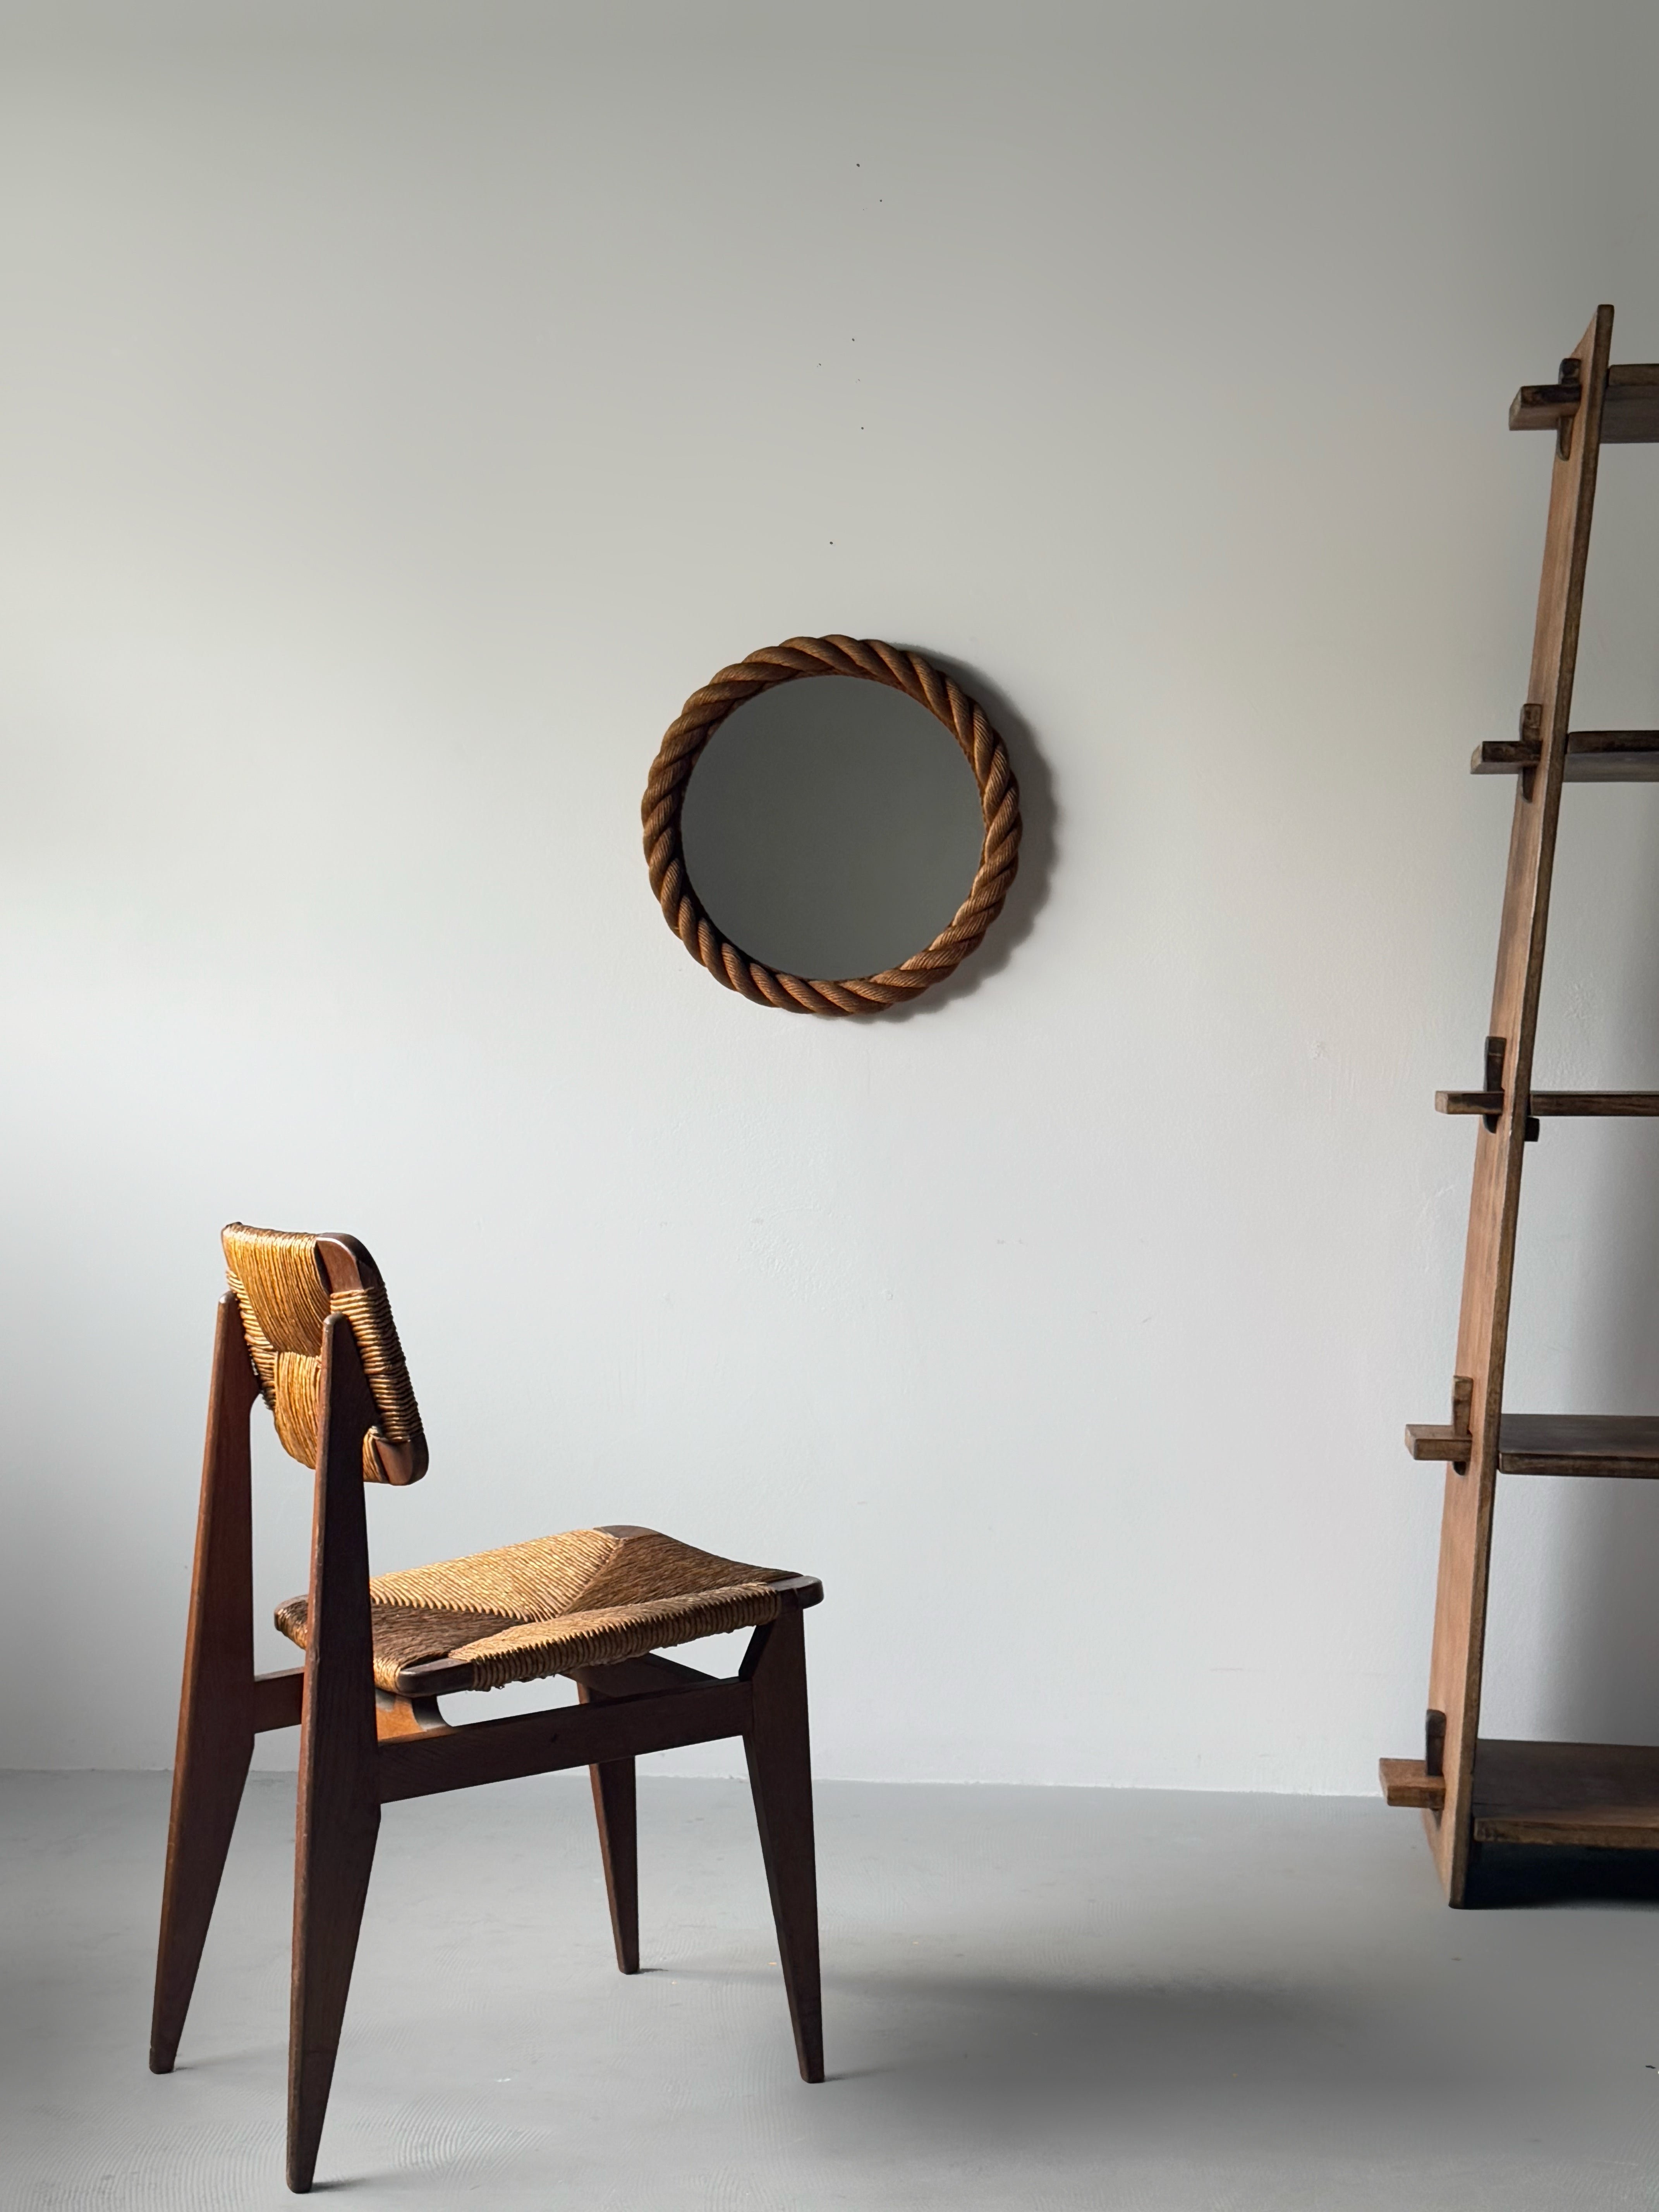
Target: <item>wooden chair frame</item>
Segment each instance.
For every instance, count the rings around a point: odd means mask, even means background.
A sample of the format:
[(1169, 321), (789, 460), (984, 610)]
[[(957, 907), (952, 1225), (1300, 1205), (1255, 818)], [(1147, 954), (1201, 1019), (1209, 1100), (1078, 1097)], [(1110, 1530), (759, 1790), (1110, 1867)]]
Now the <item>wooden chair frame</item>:
[[(362, 1455), (365, 1434), (379, 1419), (349, 1319), (334, 1313), (324, 1327), (307, 1637), (303, 1668), (254, 1674), (250, 1418), (259, 1391), (234, 1294), (219, 1304), (167, 1858), (149, 2063), (157, 2074), (173, 2069), (257, 1734), (296, 1725), (301, 1730), (289, 2075), (287, 2183), (294, 2191), (311, 2189), (383, 1803), (583, 1765), (590, 1769), (617, 1963), (624, 1974), (639, 1970), (635, 1763), (640, 1754), (740, 1735), (744, 1740), (800, 2075), (811, 2083), (824, 2078), (803, 1611), (823, 1596), (811, 1577), (778, 1583), (779, 1615), (754, 1631), (737, 1675), (718, 1679), (656, 1655), (574, 1671), (580, 1705), (453, 1727), (432, 1698), (404, 1698), (375, 1688)], [(331, 1240), (321, 1254), (333, 1274), (344, 1248)]]

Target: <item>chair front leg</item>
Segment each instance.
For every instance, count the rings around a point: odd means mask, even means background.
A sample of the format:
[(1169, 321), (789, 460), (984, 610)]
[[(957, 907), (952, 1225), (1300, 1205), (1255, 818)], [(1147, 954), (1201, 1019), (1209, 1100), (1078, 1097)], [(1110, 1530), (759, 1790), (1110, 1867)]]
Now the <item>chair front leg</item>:
[(247, 1774), (254, 1737), (252, 1570), (250, 1416), (258, 1388), (235, 1297), (228, 1294), (219, 1304), (169, 1826), (149, 2051), (150, 2069), (163, 2075), (173, 2067)]
[(341, 1316), (331, 1316), (325, 1328), (299, 1788), (289, 2055), (288, 2184), (301, 2194), (312, 2186), (380, 1821), (367, 1536), (362, 1467), (362, 1437), (377, 1416), (349, 1322)]
[[(629, 1975), (639, 1972), (638, 1876), (635, 1761), (630, 1757), (591, 1765), (589, 1771), (618, 1971)], [(606, 1702), (602, 1692), (580, 1680), (577, 1691), (581, 1704)]]
[(800, 2074), (808, 2083), (823, 2080), (823, 2030), (813, 1820), (803, 1613), (793, 1593), (785, 1595), (778, 1619), (757, 1632), (741, 1669), (753, 1692), (752, 1719), (744, 1738)]

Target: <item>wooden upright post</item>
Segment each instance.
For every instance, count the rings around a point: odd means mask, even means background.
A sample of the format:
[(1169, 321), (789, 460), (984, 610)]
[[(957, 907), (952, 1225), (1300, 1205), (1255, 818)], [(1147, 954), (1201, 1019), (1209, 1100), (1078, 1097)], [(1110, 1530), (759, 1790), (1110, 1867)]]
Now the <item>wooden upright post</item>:
[(1551, 886), (1612, 332), (1613, 309), (1601, 307), (1574, 352), (1584, 397), (1557, 440), (1524, 729), (1541, 740), (1539, 765), (1518, 775), (1489, 1031), (1488, 1088), (1502, 1090), (1503, 1106), (1478, 1127), (1455, 1373), (1471, 1381), (1469, 1460), (1447, 1467), (1428, 1707), (1444, 1717), (1443, 1808), (1424, 1814), (1449, 1902), (1462, 1904), (1468, 1870), (1473, 1783), (1483, 1657), (1492, 1526), (1518, 1213)]
[(1482, 1088), (1437, 1094), (1439, 1111), (1479, 1116), (1450, 1423), (1408, 1427), (1407, 1442), (1414, 1459), (1448, 1462), (1424, 1757), (1381, 1762), (1388, 1802), (1422, 1808), (1449, 1901), (1466, 1903), (1477, 1852), (1487, 1844), (1659, 1850), (1659, 1747), (1492, 1740), (1479, 1735), (1492, 1519), (1499, 1476), (1659, 1479), (1659, 1417), (1522, 1413), (1504, 1409), (1505, 1363), (1524, 1149), (1547, 1120), (1659, 1115), (1659, 1091), (1534, 1091), (1534, 1055), (1559, 817), (1565, 784), (1659, 781), (1659, 730), (1573, 731), (1570, 716), (1597, 469), (1602, 445), (1659, 442), (1659, 365), (1611, 363), (1612, 308), (1602, 307), (1553, 384), (1521, 387), (1510, 412), (1511, 428), (1552, 432), (1556, 446), (1529, 686), (1517, 738), (1480, 744), (1470, 765), (1476, 775), (1513, 774), (1518, 780)]

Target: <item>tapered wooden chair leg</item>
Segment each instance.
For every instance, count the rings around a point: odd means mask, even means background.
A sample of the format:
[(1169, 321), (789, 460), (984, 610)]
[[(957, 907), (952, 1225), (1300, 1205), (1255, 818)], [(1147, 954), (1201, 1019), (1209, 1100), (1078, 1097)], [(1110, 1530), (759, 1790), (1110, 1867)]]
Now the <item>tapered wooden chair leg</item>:
[(803, 1616), (797, 1605), (787, 1603), (775, 1621), (758, 1632), (742, 1670), (753, 1684), (753, 1718), (744, 1740), (801, 2077), (810, 2083), (823, 2080), (823, 2033), (814, 1837)]
[[(623, 1974), (635, 1974), (640, 1971), (635, 1761), (631, 1758), (592, 1765), (589, 1771), (617, 1966)], [(585, 1683), (578, 1686), (582, 1704), (606, 1702)]]
[(309, 2190), (314, 2175), (375, 1847), (379, 1807), (370, 1820), (330, 1821), (313, 1802), (301, 1835), (290, 2026), (288, 2132), (288, 2186), (301, 2194)]
[(253, 1741), (251, 1486), (248, 1425), (256, 1385), (234, 1297), (222, 1303), (216, 1335), (167, 1855), (149, 2053), (151, 2070), (167, 2074), (174, 2063), (251, 1759)]
[(380, 1823), (380, 1806), (366, 1528), (360, 1443), (374, 1414), (350, 1324), (333, 1315), (325, 1325), (317, 1481), (300, 1766), (289, 2053), (288, 2183), (298, 2193), (312, 2186)]
[(159, 2074), (170, 2073), (174, 2064), (251, 1760), (253, 1732), (222, 1725), (223, 1717), (197, 1715), (191, 1745), (181, 1751), (175, 1768), (149, 2049), (149, 2069)]

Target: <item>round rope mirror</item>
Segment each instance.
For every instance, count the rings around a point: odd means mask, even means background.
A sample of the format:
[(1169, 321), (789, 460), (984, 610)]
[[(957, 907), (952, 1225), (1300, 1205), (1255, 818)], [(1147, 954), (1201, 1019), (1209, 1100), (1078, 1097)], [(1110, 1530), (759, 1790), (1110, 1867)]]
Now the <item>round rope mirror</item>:
[[(1017, 871), (1021, 829), (1018, 789), (1002, 741), (978, 702), (923, 657), (881, 642), (836, 635), (822, 638), (796, 637), (725, 668), (691, 696), (665, 733), (652, 768), (641, 809), (651, 884), (671, 929), (717, 981), (755, 1003), (828, 1016), (872, 1012), (907, 1003), (948, 975), (976, 948), (1001, 908)], [(855, 678), (890, 687), (926, 708), (952, 737), (976, 780), (983, 830), (978, 864), (966, 896), (950, 921), (920, 952), (876, 974), (837, 979), (805, 978), (769, 965), (729, 941), (708, 914), (688, 873), (682, 838), (682, 815), (688, 783), (706, 746), (732, 711), (758, 694), (799, 679), (829, 676)]]

